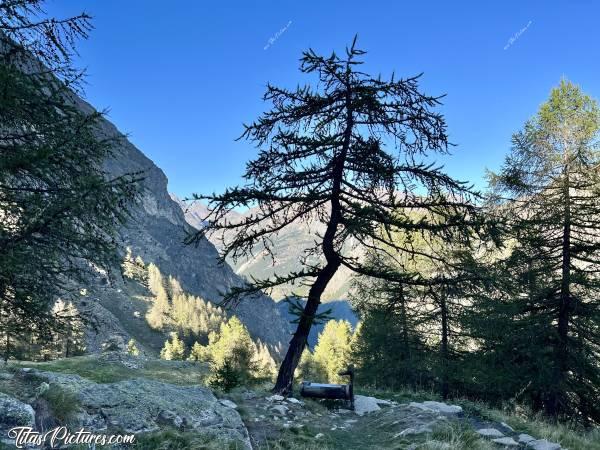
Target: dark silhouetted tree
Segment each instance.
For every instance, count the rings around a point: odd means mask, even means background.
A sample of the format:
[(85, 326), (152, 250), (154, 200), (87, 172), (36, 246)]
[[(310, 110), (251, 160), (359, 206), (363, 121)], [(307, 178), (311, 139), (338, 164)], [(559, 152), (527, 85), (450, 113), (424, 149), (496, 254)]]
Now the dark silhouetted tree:
[[(208, 199), (210, 210), (206, 228), (190, 238), (190, 242), (209, 233), (228, 233), (221, 256), (235, 258), (249, 256), (258, 243), (270, 256), (273, 242), (279, 231), (296, 221), (322, 222), (325, 232), (315, 236), (314, 245), (302, 255), (303, 270), (263, 280), (252, 280), (251, 284), (229, 291), (224, 302), (237, 301), (244, 296), (291, 282), (309, 284), (306, 306), (299, 313), (298, 325), (280, 368), (274, 391), (286, 394), (291, 391), (294, 371), (301, 357), (324, 290), (338, 269), (343, 266), (356, 273), (371, 276), (404, 279), (403, 275), (364, 265), (359, 259), (344, 256), (341, 250), (344, 243), (376, 251), (378, 242), (388, 243), (391, 230), (419, 230), (432, 235), (449, 234), (470, 220), (471, 205), (467, 186), (449, 177), (428, 159), (433, 154), (447, 152), (448, 144), (444, 119), (434, 108), (440, 104), (440, 97), (430, 97), (419, 91), (418, 77), (404, 79), (373, 77), (359, 70), (365, 52), (356, 48), (356, 38), (343, 56), (336, 54), (324, 58), (310, 49), (302, 55), (300, 69), (303, 74), (316, 74), (316, 84), (290, 90), (269, 85), (263, 100), (272, 103), (273, 109), (265, 113), (254, 123), (247, 126), (242, 136), (256, 144), (260, 150), (258, 157), (247, 164), (245, 185), (207, 196), (196, 195), (194, 199)], [(233, 208), (257, 206), (254, 213), (237, 222), (228, 221), (227, 215)], [(417, 221), (409, 213), (417, 209), (423, 212)], [(410, 248), (396, 248), (398, 252), (411, 252)], [(421, 283), (420, 280), (405, 279), (405, 283)], [(445, 217), (444, 222), (430, 220), (434, 217)]]

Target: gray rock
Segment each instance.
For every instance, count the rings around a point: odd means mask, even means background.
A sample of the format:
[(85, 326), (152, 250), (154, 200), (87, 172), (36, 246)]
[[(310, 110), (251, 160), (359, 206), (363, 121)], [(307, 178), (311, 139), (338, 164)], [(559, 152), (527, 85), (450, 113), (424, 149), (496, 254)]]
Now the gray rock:
[(45, 377), (49, 381), (75, 393), (80, 404), (80, 412), (76, 419), (76, 426), (98, 431), (118, 429), (128, 433), (140, 433), (157, 431), (166, 426), (213, 435), (216, 439), (243, 444), (243, 448), (251, 448), (247, 430), (244, 425), (238, 412), (233, 408), (223, 405), (210, 390), (199, 386), (179, 386), (146, 379), (137, 379), (101, 384), (73, 375), (44, 372), (38, 372), (37, 375)]
[(518, 439), (519, 442), (522, 443), (527, 443), (535, 440), (537, 439), (527, 434), (519, 434)]
[(299, 400), (293, 397), (289, 397), (288, 399), (287, 397), (287, 401), (294, 404), (301, 404), (303, 403)]
[(533, 450), (560, 450), (561, 448), (560, 444), (550, 442), (544, 439), (539, 439), (541, 440), (537, 440), (531, 441), (526, 444), (527, 448), (529, 448)]
[(358, 415), (361, 416), (368, 413), (380, 410), (381, 409), (377, 403), (377, 399), (373, 397), (364, 396), (360, 395), (355, 395), (355, 408), (354, 412)]
[(515, 446), (519, 446), (519, 443), (515, 441), (512, 437), (504, 437), (500, 438), (492, 439), (492, 443), (493, 442), (500, 445), (509, 446), (507, 447)]
[(494, 428), (483, 428), (477, 430), (477, 433), (484, 437), (491, 438), (499, 438), (504, 437), (504, 434), (498, 430)]
[(409, 405), (413, 407), (418, 408), (425, 411), (433, 411), (444, 414), (458, 414), (462, 413), (462, 407), (455, 405), (449, 405), (441, 402), (431, 401), (426, 401), (421, 403), (415, 402), (411, 402)]
[(432, 432), (432, 429), (428, 426), (419, 426), (417, 427), (411, 427), (404, 430), (399, 433), (398, 433), (393, 437), (396, 438), (401, 437), (409, 435), (417, 435), (421, 434), (430, 433)]
[(232, 401), (227, 399), (222, 399), (218, 401), (223, 405), (230, 408), (237, 409), (238, 405)]
[(284, 415), (288, 412), (288, 408), (284, 405), (277, 405), (272, 407), (272, 410), (282, 415)]
[(265, 399), (270, 402), (277, 401), (283, 401), (285, 398), (283, 396), (275, 394), (275, 395), (270, 396)]
[(35, 413), (31, 405), (22, 402), (10, 396), (0, 392), (0, 439), (3, 439), (7, 437), (8, 430), (16, 426), (35, 427)]

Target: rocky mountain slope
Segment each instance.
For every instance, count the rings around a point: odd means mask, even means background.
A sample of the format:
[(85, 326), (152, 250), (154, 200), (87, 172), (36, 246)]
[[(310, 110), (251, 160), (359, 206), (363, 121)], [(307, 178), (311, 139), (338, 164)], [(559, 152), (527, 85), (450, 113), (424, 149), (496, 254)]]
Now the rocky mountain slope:
[[(275, 257), (275, 263), (262, 247), (257, 246), (254, 250), (254, 256), (235, 261), (229, 258), (228, 262), (234, 269), (237, 274), (246, 277), (267, 278), (271, 277), (275, 274), (283, 275), (301, 269), (300, 259), (304, 250), (313, 246), (316, 238), (324, 232), (324, 225), (319, 223), (311, 224), (301, 221), (297, 221), (280, 232), (274, 240), (273, 253)], [(351, 274), (346, 268), (342, 267), (338, 271), (330, 283), (323, 296), (324, 301), (332, 300), (347, 299), (351, 286)], [(172, 197), (181, 207), (189, 224), (197, 228), (201, 227), (208, 211), (206, 205), (199, 201), (191, 202), (183, 202), (172, 194)], [(306, 288), (299, 286), (284, 285), (274, 290), (272, 296), (277, 300), (296, 293), (303, 296), (306, 292)], [(253, 208), (243, 213), (231, 212), (229, 219), (232, 223), (253, 213)], [(348, 255), (359, 256), (352, 242), (348, 242), (345, 249)], [(212, 242), (219, 250), (222, 244), (216, 236), (210, 236)]]
[[(107, 119), (100, 123), (100, 132), (107, 136), (119, 136), (123, 138), (114, 158), (106, 162), (105, 167), (110, 176), (115, 177), (125, 173), (142, 172), (144, 177), (142, 199), (138, 207), (134, 208), (130, 222), (119, 232), (119, 245), (124, 256), (126, 247), (130, 247), (133, 254), (141, 256), (145, 263), (154, 263), (164, 276), (171, 275), (178, 280), (185, 291), (217, 303), (223, 292), (244, 281), (227, 265), (219, 265), (217, 259), (217, 249), (209, 242), (203, 239), (195, 247), (182, 244), (187, 232), (192, 231), (185, 219), (181, 207), (170, 198), (167, 189), (167, 177), (156, 165), (131, 143)], [(85, 287), (85, 292), (78, 306), (90, 319), (92, 326), (88, 333), (89, 350), (98, 350), (104, 340), (115, 335), (121, 336), (126, 342), (132, 333), (132, 321), (131, 291), (121, 275), (120, 267), (116, 267), (108, 273), (99, 273), (96, 281)], [(273, 347), (284, 347), (288, 340), (288, 324), (282, 317), (272, 299), (266, 296), (254, 299), (243, 301), (232, 310), (248, 328), (254, 338), (259, 339)], [(79, 98), (74, 99), (83, 111), (92, 111), (91, 106)]]

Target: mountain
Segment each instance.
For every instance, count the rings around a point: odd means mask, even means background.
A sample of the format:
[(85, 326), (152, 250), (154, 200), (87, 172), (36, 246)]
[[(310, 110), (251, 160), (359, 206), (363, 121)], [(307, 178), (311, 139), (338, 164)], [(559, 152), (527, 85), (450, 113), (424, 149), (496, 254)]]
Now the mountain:
[[(103, 119), (99, 125), (99, 134), (106, 136), (117, 136), (121, 138), (114, 158), (105, 162), (105, 169), (111, 178), (125, 173), (142, 172), (144, 177), (141, 203), (132, 210), (132, 217), (128, 224), (120, 230), (118, 239), (122, 257), (128, 246), (134, 256), (141, 256), (146, 264), (154, 263), (165, 277), (170, 275), (177, 279), (185, 291), (213, 302), (218, 302), (221, 297), (220, 293), (244, 282), (228, 265), (218, 264), (216, 248), (204, 238), (196, 245), (183, 245), (185, 233), (195, 231), (187, 222), (179, 205), (170, 198), (167, 189), (167, 177), (155, 164), (122, 135), (112, 123)], [(105, 341), (117, 335), (126, 341), (132, 337), (154, 352), (157, 346), (165, 340), (163, 334), (150, 331), (143, 318), (149, 304), (142, 301), (144, 294), (137, 286), (133, 286), (122, 277), (120, 267), (113, 267), (107, 274), (99, 271), (95, 281), (85, 286), (77, 306), (90, 321), (87, 334), (88, 350), (97, 351)], [(288, 343), (289, 325), (281, 315), (274, 301), (264, 294), (260, 297), (242, 301), (231, 310), (247, 327), (254, 338), (281, 350)], [(76, 96), (73, 100), (84, 113), (93, 111), (91, 106)]]
[[(322, 223), (308, 223), (299, 220), (282, 229), (273, 241), (273, 253), (275, 257), (275, 262), (261, 245), (257, 245), (253, 250), (255, 256), (236, 260), (230, 258), (226, 260), (234, 269), (236, 274), (248, 278), (269, 278), (276, 274), (283, 275), (301, 269), (301, 258), (304, 250), (313, 246), (316, 238), (324, 232), (325, 228)], [(323, 296), (323, 301), (336, 300), (348, 298), (351, 288), (351, 273), (347, 268), (341, 267), (329, 284)], [(208, 211), (207, 206), (201, 202), (197, 201), (191, 203), (182, 201), (172, 194), (172, 198), (180, 205), (189, 224), (196, 228), (201, 228)], [(307, 294), (307, 288), (302, 286), (286, 284), (274, 289), (271, 295), (276, 301), (294, 294), (303, 295)], [(255, 209), (250, 209), (242, 213), (232, 212), (228, 218), (232, 222), (241, 220), (253, 213)], [(344, 248), (345, 255), (360, 257), (352, 242), (347, 242)], [(217, 249), (222, 249), (222, 244), (216, 235), (208, 237)], [(316, 258), (312, 258), (312, 263), (320, 262)]]

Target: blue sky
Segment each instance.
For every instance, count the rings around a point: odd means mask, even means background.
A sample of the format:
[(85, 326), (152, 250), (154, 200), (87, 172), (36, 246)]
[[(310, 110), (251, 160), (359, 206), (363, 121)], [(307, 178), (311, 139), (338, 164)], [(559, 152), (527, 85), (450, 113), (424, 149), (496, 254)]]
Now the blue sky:
[(242, 122), (250, 122), (269, 106), (260, 101), (267, 82), (292, 88), (306, 79), (297, 69), (301, 51), (309, 47), (324, 53), (343, 49), (358, 32), (360, 47), (368, 51), (365, 68), (374, 74), (409, 76), (424, 72), (422, 87), (429, 94), (447, 94), (441, 110), (446, 116), (450, 138), (456, 145), (451, 156), (439, 160), (451, 175), (484, 187), (484, 168), (497, 169), (510, 146), (510, 137), (536, 110), (563, 76), (571, 79), (596, 99), (600, 97), (600, 35), (598, 29), (600, 2), (593, 0), (498, 1), (293, 1), (228, 1), (82, 0), (75, 2), (49, 0), (47, 12), (59, 15), (73, 14), (83, 9), (94, 16), (95, 28), (88, 42), (81, 43), (79, 64), (88, 70), (87, 98), (97, 109), (110, 108), (109, 118), (168, 175), (170, 190), (183, 198), (193, 192), (211, 193), (240, 182), (246, 161), (257, 153), (247, 142), (234, 142), (242, 130)]

